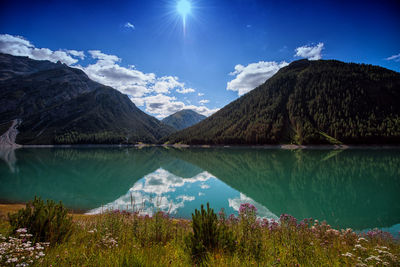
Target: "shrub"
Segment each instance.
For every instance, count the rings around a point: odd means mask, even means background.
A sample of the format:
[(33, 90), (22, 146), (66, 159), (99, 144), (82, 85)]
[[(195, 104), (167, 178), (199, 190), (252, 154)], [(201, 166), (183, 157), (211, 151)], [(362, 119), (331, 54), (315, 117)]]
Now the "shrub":
[(209, 202), (206, 210), (202, 204), (199, 212), (196, 208), (194, 215), (192, 213), (192, 224), (193, 232), (190, 233), (186, 241), (187, 245), (190, 250), (192, 258), (195, 263), (199, 263), (205, 259), (206, 259), (208, 252), (212, 252), (217, 249), (229, 252), (234, 252), (235, 244), (233, 233), (227, 225), (225, 215), (223, 211), (220, 212), (220, 221), (218, 221), (217, 216), (214, 212), (214, 210), (209, 207)]
[(35, 197), (35, 200), (27, 202), (26, 208), (20, 210), (14, 214), (8, 214), (8, 219), (14, 234), (18, 228), (26, 228), (31, 235), (32, 233), (34, 242), (50, 242), (51, 245), (61, 242), (68, 238), (72, 230), (72, 218), (67, 214), (68, 212), (61, 202), (58, 204), (51, 200), (47, 200), (46, 203), (40, 198)]
[(203, 205), (201, 205), (201, 209), (200, 211), (196, 209), (194, 215), (192, 212), (192, 223), (193, 233), (190, 233), (187, 241), (187, 245), (190, 250), (192, 257), (195, 262), (200, 262), (207, 256), (207, 252), (215, 249), (218, 245), (218, 241), (219, 233), (217, 216), (214, 212), (214, 210), (209, 207), (209, 203), (207, 203), (207, 209), (205, 210)]

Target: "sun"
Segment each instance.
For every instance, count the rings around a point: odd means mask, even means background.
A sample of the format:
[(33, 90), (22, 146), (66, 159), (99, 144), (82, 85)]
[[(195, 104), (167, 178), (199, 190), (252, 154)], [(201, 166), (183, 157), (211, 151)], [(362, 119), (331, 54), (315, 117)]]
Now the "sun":
[(189, 13), (190, 15), (191, 7), (191, 3), (187, 0), (179, 0), (177, 3), (177, 11), (184, 19)]

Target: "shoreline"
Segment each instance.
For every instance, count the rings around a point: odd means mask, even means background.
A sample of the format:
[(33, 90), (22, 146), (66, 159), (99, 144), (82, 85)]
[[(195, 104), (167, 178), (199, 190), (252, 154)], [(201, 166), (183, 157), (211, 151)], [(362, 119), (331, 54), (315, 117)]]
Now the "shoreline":
[(66, 145), (29, 145), (7, 146), (1, 146), (0, 149), (8, 148), (9, 149), (32, 148), (138, 148), (153, 147), (176, 148), (243, 148), (276, 149), (290, 150), (305, 149), (309, 149), (313, 150), (322, 149), (322, 150), (327, 149), (343, 150), (348, 149), (400, 149), (400, 144), (396, 145), (379, 144), (367, 145), (366, 144), (360, 145), (300, 145), (290, 144), (268, 145), (269, 144), (261, 145), (197, 145), (175, 144), (70, 144)]
[[(1, 217), (6, 218), (9, 212), (11, 214), (18, 212), (21, 209), (26, 207), (26, 203), (1, 203), (0, 201), (0, 219), (3, 218)], [(106, 213), (97, 213), (91, 214), (86, 212), (82, 210), (78, 210), (68, 209), (68, 214), (72, 216), (73, 219), (88, 218), (95, 217), (101, 215), (108, 214)], [(396, 226), (400, 225), (400, 224), (394, 224), (394, 225), (383, 227), (379, 227), (376, 229), (385, 229), (384, 232), (386, 232), (390, 233), (396, 238), (395, 234), (392, 233), (389, 229)], [(349, 228), (351, 229), (358, 234), (367, 232), (368, 231), (373, 230), (373, 228), (357, 229)], [(184, 221), (188, 222), (193, 220), (189, 218), (177, 217), (170, 217), (172, 220), (177, 221)], [(337, 228), (337, 229), (341, 230), (345, 228)], [(400, 238), (400, 232), (398, 236), (397, 238)]]
[[(0, 200), (0, 219), (3, 218), (7, 218), (8, 214), (13, 214), (26, 207), (26, 203), (10, 203), (4, 202), (3, 204)], [(106, 213), (95, 213), (91, 214), (86, 212), (88, 211), (80, 210), (68, 209), (68, 214), (74, 219), (88, 218), (95, 217), (101, 215), (108, 214)], [(187, 222), (192, 220), (188, 218), (182, 218), (178, 217), (178, 218), (171, 217), (172, 220), (179, 221), (185, 221)]]
[[(9, 203), (5, 202), (5, 203), (0, 202), (0, 218), (3, 217), (7, 217), (8, 213), (12, 214), (18, 212), (18, 210), (22, 209), (26, 207), (26, 203)], [(80, 218), (94, 216), (99, 215), (97, 214), (86, 214), (85, 211), (81, 210), (73, 210), (68, 209), (68, 214), (72, 216), (74, 218)]]

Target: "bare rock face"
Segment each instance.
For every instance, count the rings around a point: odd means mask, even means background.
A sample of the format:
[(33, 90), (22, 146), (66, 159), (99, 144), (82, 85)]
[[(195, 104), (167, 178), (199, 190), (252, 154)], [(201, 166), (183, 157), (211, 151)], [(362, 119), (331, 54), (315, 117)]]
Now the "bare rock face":
[(19, 133), (17, 129), (21, 122), (22, 121), (18, 119), (14, 119), (16, 120), (13, 120), (11, 125), (9, 129), (4, 133), (0, 136), (0, 148), (6, 147), (15, 148), (21, 146), (15, 143), (17, 135)]

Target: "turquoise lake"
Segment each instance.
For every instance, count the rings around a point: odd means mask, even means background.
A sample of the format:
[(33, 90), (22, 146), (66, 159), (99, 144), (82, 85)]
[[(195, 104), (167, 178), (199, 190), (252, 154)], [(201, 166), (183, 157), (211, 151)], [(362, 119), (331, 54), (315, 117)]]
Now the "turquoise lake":
[(372, 228), (379, 228), (397, 235), (400, 229), (400, 149), (351, 149), (339, 150), (317, 149), (289, 150), (269, 148), (181, 148), (147, 147), (143, 148), (111, 147), (81, 147), (77, 148), (23, 148), (15, 150), (0, 150), (0, 203), (23, 203), (31, 199), (36, 195), (46, 199), (60, 200), (69, 208), (78, 212), (96, 213), (109, 209), (132, 209), (131, 200), (142, 213), (151, 214), (158, 209), (168, 212), (174, 217), (190, 218), (192, 212), (202, 204), (209, 202), (214, 209), (218, 211), (223, 207), (227, 214), (236, 214), (241, 203), (249, 202), (257, 207), (259, 216), (278, 220), (281, 213), (288, 213), (299, 219), (310, 218), (326, 221), (333, 226), (339, 228), (352, 228), (359, 231), (365, 231)]

